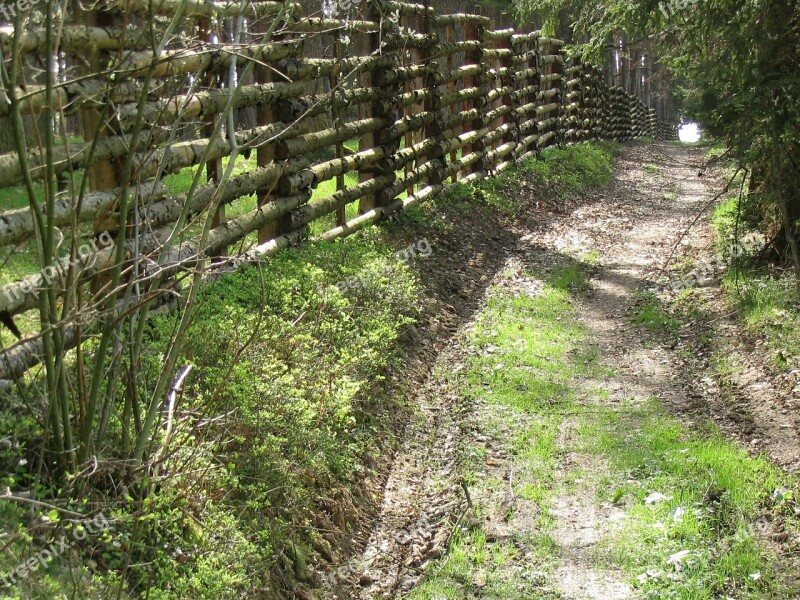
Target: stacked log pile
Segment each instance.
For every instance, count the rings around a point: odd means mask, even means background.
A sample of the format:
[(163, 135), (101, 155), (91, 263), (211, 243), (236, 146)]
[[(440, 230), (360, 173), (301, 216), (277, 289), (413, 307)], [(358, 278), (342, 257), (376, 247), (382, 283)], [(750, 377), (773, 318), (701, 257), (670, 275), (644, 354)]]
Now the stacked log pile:
[(657, 124), (657, 133), (656, 137), (661, 140), (670, 141), (675, 141), (679, 139), (679, 124), (667, 123), (660, 121)]

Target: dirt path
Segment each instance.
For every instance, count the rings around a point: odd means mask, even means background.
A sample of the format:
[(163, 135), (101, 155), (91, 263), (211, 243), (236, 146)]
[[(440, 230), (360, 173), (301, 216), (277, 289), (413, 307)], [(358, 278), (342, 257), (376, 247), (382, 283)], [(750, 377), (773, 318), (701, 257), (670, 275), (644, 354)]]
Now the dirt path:
[[(694, 349), (699, 361), (690, 365), (665, 346), (652, 347), (654, 341), (626, 319), (635, 304), (635, 292), (655, 288), (665, 266), (672, 282), (679, 278), (672, 270), (677, 262), (691, 258), (699, 267), (713, 262), (713, 244), (707, 217), (685, 233), (703, 207), (710, 216), (709, 202), (723, 188), (723, 181), (697, 176), (702, 169), (702, 151), (668, 146), (630, 147), (619, 162), (614, 184), (608, 196), (613, 203), (581, 207), (559, 226), (547, 232), (548, 245), (559, 250), (569, 244), (601, 252), (599, 273), (592, 283), (596, 293), (585, 306), (585, 321), (595, 332), (611, 363), (630, 372), (624, 384), (638, 386), (638, 394), (654, 394), (673, 411), (692, 421), (710, 418), (730, 436), (738, 439), (756, 451), (765, 451), (775, 463), (792, 472), (800, 472), (800, 435), (794, 415), (800, 403), (792, 392), (795, 382), (771, 373), (765, 364), (769, 359), (755, 351), (755, 344), (747, 338), (722, 297), (716, 280), (705, 282), (706, 292), (714, 300), (704, 305), (704, 332), (712, 338), (713, 347), (703, 347), (691, 338), (701, 332), (691, 330), (682, 335)], [(722, 394), (710, 370), (709, 359), (712, 352), (725, 352), (743, 367), (735, 374), (734, 395)], [(658, 170), (642, 170), (644, 164), (658, 166)]]
[[(590, 292), (581, 304), (579, 318), (586, 325), (606, 364), (617, 375), (601, 383), (610, 393), (602, 402), (616, 404), (624, 401), (641, 402), (655, 396), (665, 402), (682, 403), (688, 386), (684, 374), (673, 361), (671, 353), (629, 322), (639, 292), (648, 287), (648, 276), (663, 264), (678, 236), (714, 193), (696, 177), (700, 159), (696, 154), (668, 146), (629, 146), (617, 163), (614, 183), (604, 195), (604, 201), (580, 207), (566, 218), (529, 238), (532, 245), (540, 245), (555, 253), (597, 254), (598, 259), (590, 284)], [(630, 585), (622, 581), (619, 573), (598, 570), (593, 566), (595, 549), (623, 514), (609, 503), (597, 505), (591, 477), (583, 483), (556, 497), (552, 511), (557, 520), (554, 536), (564, 550), (562, 561), (556, 572), (556, 588), (565, 599), (622, 599), (636, 596)], [(564, 457), (559, 473), (559, 483), (579, 464), (582, 471), (602, 473), (606, 467), (597, 457), (572, 451), (568, 432), (559, 441)], [(582, 384), (589, 389), (598, 382), (588, 381)], [(643, 170), (644, 164), (660, 167)]]
[[(708, 349), (697, 348), (692, 364), (660, 336), (630, 321), (644, 290), (653, 288), (668, 255), (689, 223), (719, 190), (720, 181), (697, 177), (702, 161), (701, 151), (662, 144), (631, 144), (616, 161), (614, 183), (598, 198), (546, 222), (531, 221), (519, 236), (503, 267), (490, 274), (490, 288), (512, 288), (534, 297), (542, 284), (523, 275), (530, 267), (577, 256), (593, 256), (589, 288), (579, 305), (578, 316), (611, 376), (576, 378), (578, 404), (586, 411), (624, 404), (636, 406), (654, 397), (691, 428), (710, 418), (726, 433), (755, 451), (763, 450), (778, 464), (792, 471), (800, 466), (800, 438), (792, 413), (798, 405), (787, 390), (793, 383), (773, 378), (745, 344), (731, 350), (745, 366), (737, 377), (734, 398), (723, 396), (708, 371)], [(615, 503), (597, 501), (597, 479), (609, 468), (602, 457), (587, 451), (576, 441), (581, 417), (568, 417), (559, 425), (550, 510), (556, 559), (548, 572), (537, 570), (529, 539), (537, 533), (537, 506), (520, 496), (525, 476), (512, 458), (511, 431), (529, 425), (520, 421), (505, 423), (501, 408), (477, 403), (466, 405), (453, 388), (459, 386), (458, 375), (472, 349), (465, 339), (475, 322), (469, 318), (440, 353), (431, 379), (419, 395), (420, 411), (408, 431), (385, 488), (382, 508), (361, 554), (341, 571), (342, 579), (356, 585), (337, 597), (370, 598), (401, 598), (425, 582), (424, 570), (443, 555), (472, 503), (479, 503), (488, 542), (507, 542), (515, 557), (503, 563), (501, 577), (536, 582), (536, 593), (521, 591), (512, 597), (613, 600), (639, 597), (624, 575), (597, 558), (608, 534), (626, 518)], [(682, 240), (675, 256), (710, 257), (710, 235), (703, 221)], [(475, 487), (481, 497), (469, 497), (473, 485), (460, 478), (464, 447), (481, 455), (478, 480), (500, 483)], [(721, 300), (705, 317), (718, 325), (723, 345), (742, 336)], [(487, 584), (480, 569), (469, 583), (478, 598)], [(604, 394), (591, 393), (600, 386)]]
[[(638, 293), (648, 286), (647, 276), (664, 263), (677, 236), (713, 194), (705, 185), (697, 183), (697, 157), (670, 147), (652, 148), (635, 147), (629, 149), (618, 163), (614, 185), (605, 196), (613, 202), (581, 207), (557, 227), (550, 229), (544, 237), (546, 245), (555, 251), (574, 250), (599, 253), (597, 269), (591, 280), (591, 292), (583, 303), (580, 317), (590, 330), (605, 362), (617, 375), (603, 384), (611, 392), (606, 401), (614, 404), (629, 399), (636, 403), (655, 396), (665, 402), (683, 403), (687, 386), (685, 375), (673, 362), (669, 351), (653, 342), (629, 321)], [(593, 490), (581, 485), (577, 490), (556, 500), (556, 516), (560, 517), (556, 537), (570, 548), (577, 546), (577, 550), (566, 554), (558, 573), (559, 589), (565, 598), (582, 598), (610, 599), (635, 597), (634, 591), (615, 574), (599, 573), (591, 567), (592, 550), (606, 535), (610, 525), (622, 512), (607, 504), (595, 507)], [(641, 170), (643, 164), (659, 164), (662, 172)], [(593, 464), (591, 469), (598, 472), (604, 465)]]

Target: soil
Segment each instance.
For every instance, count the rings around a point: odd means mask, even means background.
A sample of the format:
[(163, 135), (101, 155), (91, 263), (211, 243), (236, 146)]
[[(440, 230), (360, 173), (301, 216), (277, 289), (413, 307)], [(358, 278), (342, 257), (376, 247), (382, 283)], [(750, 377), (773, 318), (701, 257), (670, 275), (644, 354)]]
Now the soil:
[[(460, 476), (457, 449), (466, 439), (487, 449), (486, 470), (509, 485), (498, 489), (490, 504), (500, 516), (514, 504), (514, 520), (490, 517), (486, 532), (493, 539), (533, 526), (523, 504), (516, 502), (502, 435), (493, 437), (475, 427), (476, 416), (503, 409), (479, 405), (465, 406), (442, 375), (462, 370), (470, 351), (464, 337), (491, 286), (510, 286), (534, 294), (531, 281), (520, 275), (531, 264), (554, 264), (569, 254), (592, 253), (599, 257), (592, 273), (589, 292), (579, 306), (579, 319), (586, 325), (605, 362), (616, 374), (603, 385), (612, 392), (603, 402), (633, 401), (656, 397), (689, 427), (699, 427), (709, 419), (753, 453), (764, 453), (789, 472), (800, 472), (800, 434), (795, 418), (799, 402), (794, 377), (771, 368), (769, 352), (743, 331), (719, 290), (717, 278), (704, 282), (711, 296), (700, 319), (679, 331), (679, 343), (632, 323), (631, 316), (642, 292), (676, 278), (675, 264), (687, 256), (699, 262), (712, 260), (712, 240), (708, 219), (715, 196), (725, 183), (711, 173), (698, 176), (703, 167), (703, 150), (660, 143), (630, 143), (615, 162), (613, 183), (606, 189), (580, 201), (546, 200), (536, 194), (536, 188), (524, 186), (521, 193), (530, 195), (525, 216), (512, 223), (485, 209), (443, 208), (446, 228), (420, 225), (400, 233), (410, 241), (427, 236), (434, 254), (419, 266), (426, 295), (423, 321), (408, 331), (405, 340), (409, 370), (405, 374), (413, 416), (399, 435), (397, 450), (377, 479), (381, 495), (378, 509), (361, 522), (352, 558), (329, 575), (324, 598), (390, 599), (402, 597), (417, 585), (425, 566), (446, 552), (454, 524), (464, 517), (472, 500)], [(553, 536), (563, 550), (561, 561), (548, 580), (555, 598), (608, 600), (637, 597), (620, 573), (595, 570), (589, 558), (620, 517), (617, 507), (595, 503), (590, 482), (567, 486), (562, 483), (576, 471), (602, 472), (606, 467), (597, 457), (572, 451), (569, 439), (577, 423), (567, 419), (560, 434), (561, 457), (552, 512), (557, 522)], [(741, 366), (729, 381), (721, 382), (709, 365), (713, 354), (722, 350)], [(689, 346), (695, 359), (689, 360), (681, 349)], [(781, 539), (771, 539), (780, 554)], [(700, 211), (704, 215), (686, 232)], [(767, 527), (766, 538), (779, 535)], [(502, 414), (493, 414), (494, 422), (502, 421)]]

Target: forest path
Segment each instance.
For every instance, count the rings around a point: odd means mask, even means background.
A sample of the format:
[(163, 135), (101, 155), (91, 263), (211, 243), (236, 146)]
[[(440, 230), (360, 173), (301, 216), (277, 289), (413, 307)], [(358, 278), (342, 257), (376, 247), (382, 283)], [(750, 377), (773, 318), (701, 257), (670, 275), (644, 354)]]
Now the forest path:
[[(674, 321), (653, 299), (681, 275), (663, 268), (675, 250), (670, 269), (690, 259), (700, 265), (711, 260), (710, 203), (724, 182), (699, 175), (704, 161), (702, 150), (661, 143), (626, 145), (615, 163), (613, 183), (593, 199), (544, 222), (530, 221), (492, 280), (481, 308), (440, 353), (426, 388), (420, 391), (420, 409), (410, 425), (385, 485), (383, 503), (362, 553), (340, 573), (355, 586), (335, 597), (438, 599), (470, 598), (604, 600), (643, 597), (646, 590), (690, 592), (700, 585), (689, 567), (696, 556), (711, 561), (728, 541), (722, 534), (711, 534), (702, 549), (666, 542), (656, 548), (619, 545), (620, 534), (633, 536), (668, 519), (680, 528), (686, 510), (720, 512), (718, 475), (690, 481), (696, 471), (736, 461), (734, 444), (706, 459), (705, 423), (712, 420), (729, 440), (752, 451), (763, 449), (774, 463), (796, 472), (800, 448), (791, 399), (744, 348), (733, 407), (730, 393), (722, 394), (710, 367), (712, 351), (695, 340), (691, 326)], [(780, 526), (769, 511), (743, 516), (743, 527), (760, 535), (759, 544), (770, 545), (770, 536), (781, 538)], [(721, 324), (723, 340), (738, 336), (722, 300), (700, 317)], [(739, 575), (724, 573), (732, 590), (743, 590), (763, 577), (744, 564)], [(706, 216), (686, 232), (701, 210)], [(747, 464), (756, 474), (768, 466)], [(641, 556), (651, 550), (662, 557)], [(681, 488), (670, 495), (671, 483)]]

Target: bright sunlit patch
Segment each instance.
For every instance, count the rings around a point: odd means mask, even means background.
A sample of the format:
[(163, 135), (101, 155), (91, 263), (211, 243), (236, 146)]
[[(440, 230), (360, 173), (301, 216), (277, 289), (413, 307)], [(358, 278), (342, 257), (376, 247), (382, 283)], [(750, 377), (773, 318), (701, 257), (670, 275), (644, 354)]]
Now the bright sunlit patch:
[(698, 141), (700, 137), (700, 130), (698, 124), (693, 122), (689, 122), (682, 125), (679, 130), (679, 138), (681, 142), (688, 143), (693, 143)]

